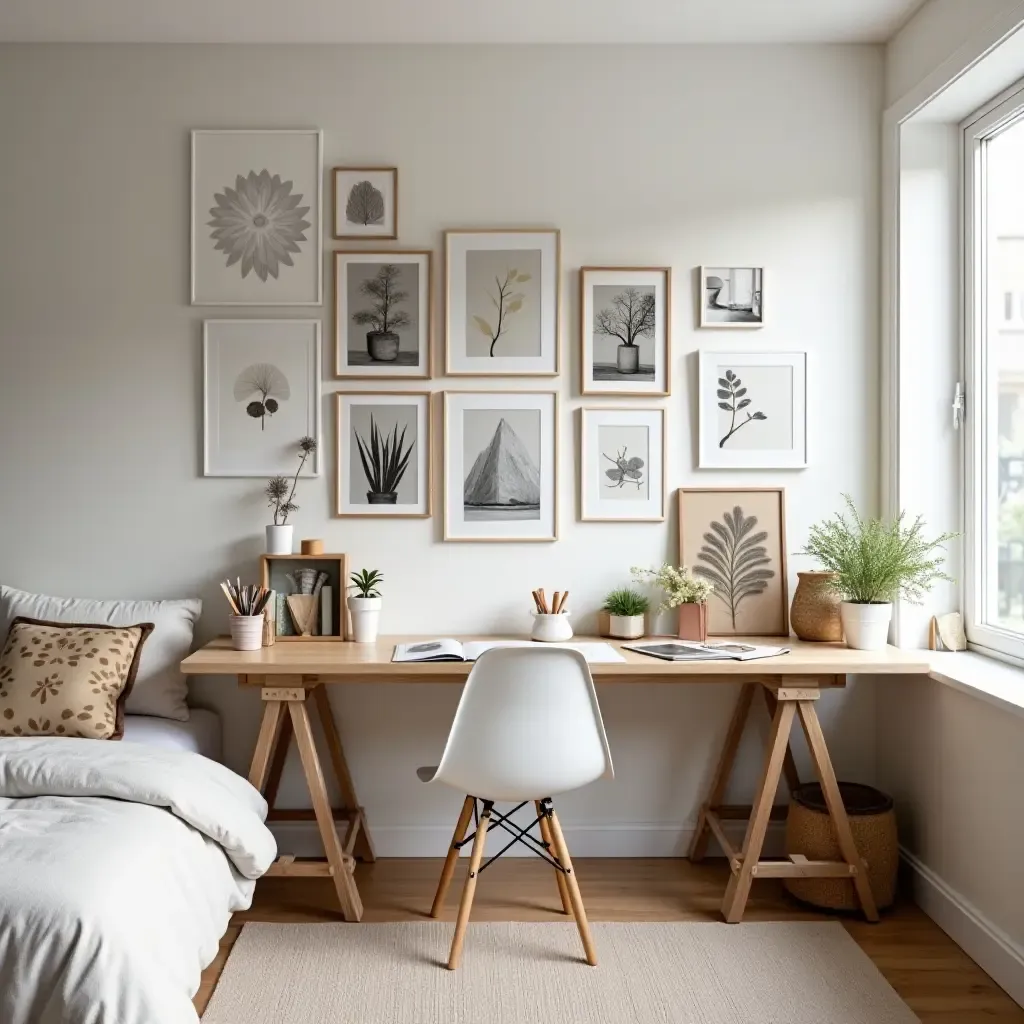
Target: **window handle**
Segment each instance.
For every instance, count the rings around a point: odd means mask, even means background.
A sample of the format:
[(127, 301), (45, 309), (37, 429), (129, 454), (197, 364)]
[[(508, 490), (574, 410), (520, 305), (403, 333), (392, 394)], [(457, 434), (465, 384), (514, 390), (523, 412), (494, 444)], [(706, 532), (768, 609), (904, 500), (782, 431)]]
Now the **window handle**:
[(958, 429), (963, 426), (966, 412), (966, 401), (963, 386), (961, 382), (957, 382), (955, 386), (952, 405), (953, 415), (953, 426), (954, 430)]

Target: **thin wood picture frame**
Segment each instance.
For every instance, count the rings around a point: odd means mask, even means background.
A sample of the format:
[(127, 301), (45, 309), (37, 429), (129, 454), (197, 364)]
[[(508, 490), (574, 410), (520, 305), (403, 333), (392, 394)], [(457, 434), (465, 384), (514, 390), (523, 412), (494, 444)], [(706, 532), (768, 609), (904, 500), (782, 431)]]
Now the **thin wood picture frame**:
[[(398, 215), (399, 193), (397, 167), (350, 167), (336, 166), (331, 169), (332, 195), (332, 239), (337, 240), (396, 240), (398, 236)], [(350, 203), (357, 202), (365, 206), (380, 202), (382, 222), (379, 230), (375, 230), (376, 225), (366, 223), (366, 230), (357, 230), (357, 222), (347, 219), (342, 223), (340, 202), (344, 202), (347, 210)], [(345, 175), (350, 176), (351, 181), (341, 181)], [(360, 188), (359, 194), (354, 196), (352, 191)], [(341, 189), (346, 189), (343, 196), (339, 194)]]

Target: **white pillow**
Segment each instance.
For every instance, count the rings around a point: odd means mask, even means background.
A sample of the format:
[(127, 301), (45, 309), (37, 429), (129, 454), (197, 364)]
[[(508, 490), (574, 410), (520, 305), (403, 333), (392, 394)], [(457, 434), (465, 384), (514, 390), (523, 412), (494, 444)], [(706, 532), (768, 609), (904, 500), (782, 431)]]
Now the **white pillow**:
[(194, 628), (202, 609), (201, 599), (150, 601), (124, 601), (49, 597), (0, 586), (0, 641), (6, 636), (12, 620), (17, 616), (62, 623), (106, 624), (120, 626), (151, 622), (155, 626), (144, 647), (136, 679), (125, 708), (127, 714), (148, 715), (180, 721), (188, 721), (187, 684), (179, 668), (180, 662), (190, 653)]

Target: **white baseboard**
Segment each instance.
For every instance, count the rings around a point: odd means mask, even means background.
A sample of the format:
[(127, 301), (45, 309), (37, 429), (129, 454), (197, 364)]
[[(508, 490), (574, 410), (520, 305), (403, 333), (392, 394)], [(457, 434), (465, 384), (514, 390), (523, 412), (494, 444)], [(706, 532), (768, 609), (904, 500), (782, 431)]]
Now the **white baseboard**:
[(901, 847), (901, 857), (913, 872), (913, 894), (916, 903), (998, 984), (1019, 1004), (1024, 1006), (1024, 949), (1008, 935), (990, 921), (975, 907), (912, 853)]

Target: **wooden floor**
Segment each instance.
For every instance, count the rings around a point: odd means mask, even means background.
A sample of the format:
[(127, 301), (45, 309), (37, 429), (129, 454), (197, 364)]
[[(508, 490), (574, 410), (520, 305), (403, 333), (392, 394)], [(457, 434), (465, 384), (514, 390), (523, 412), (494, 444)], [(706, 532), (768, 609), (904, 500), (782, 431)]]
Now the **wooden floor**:
[[(924, 1024), (1024, 1024), (1023, 1011), (916, 906), (905, 902), (884, 913), (881, 923), (874, 925), (853, 918), (843, 919), (845, 927)], [(574, 862), (589, 915), (592, 921), (627, 921), (720, 920), (718, 910), (728, 874), (723, 860), (694, 865), (684, 860), (628, 860), (594, 859)], [(505, 859), (494, 864), (480, 880), (473, 909), (473, 920), (566, 920), (559, 911), (558, 894), (552, 870), (537, 859)], [(266, 879), (258, 883), (252, 910), (235, 916), (215, 962), (205, 971), (195, 1004), (203, 1012), (243, 922), (340, 921), (329, 880)], [(421, 921), (429, 910), (442, 861), (389, 859), (357, 867), (357, 879), (365, 907), (365, 922)], [(813, 920), (822, 917), (791, 901), (776, 881), (762, 880), (754, 884), (746, 920)], [(449, 894), (447, 920), (453, 919), (467, 858), (463, 858)], [(471, 932), (465, 955), (472, 956)]]

